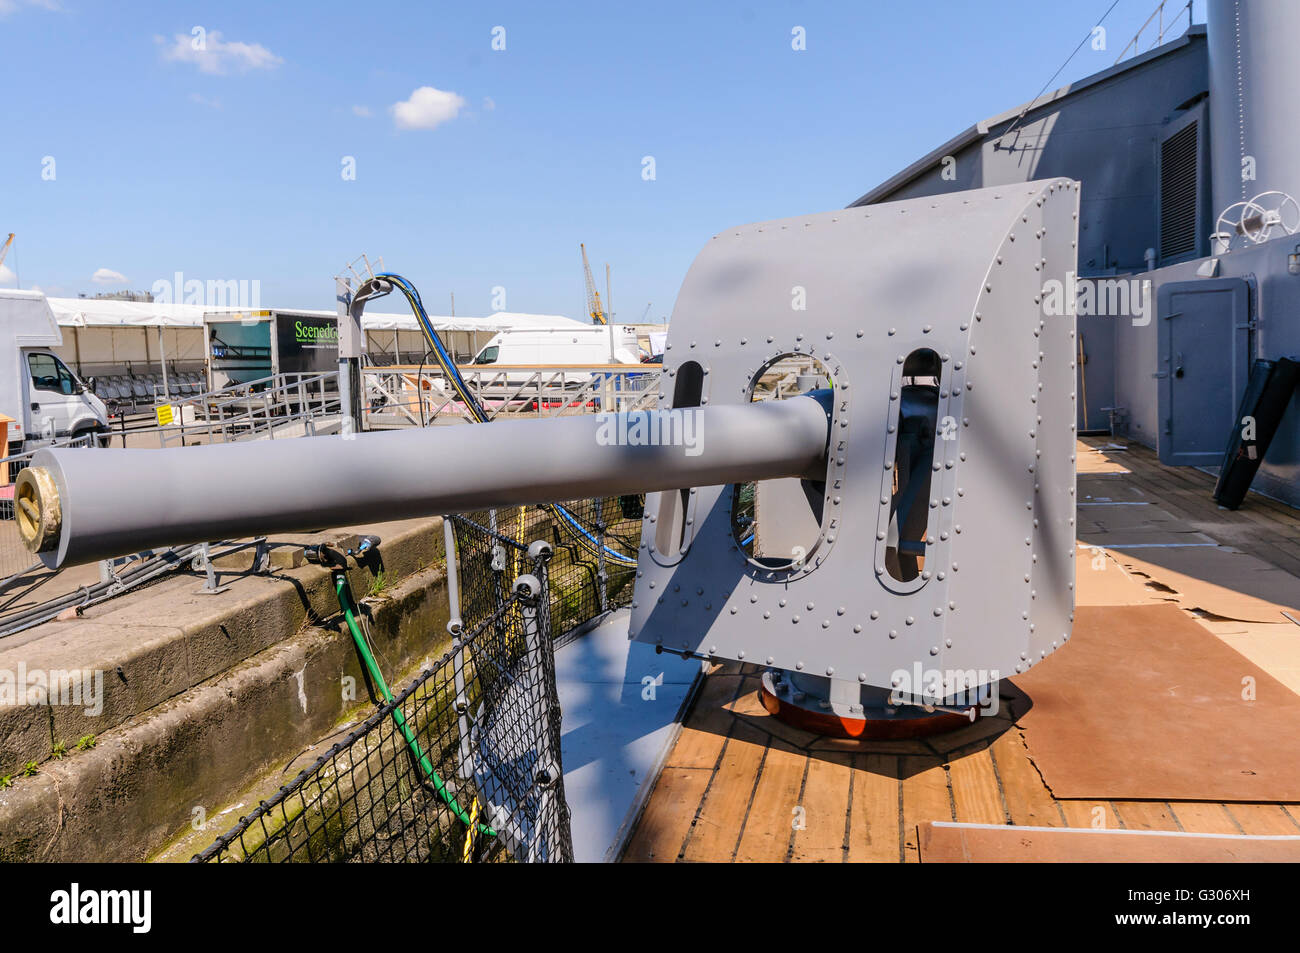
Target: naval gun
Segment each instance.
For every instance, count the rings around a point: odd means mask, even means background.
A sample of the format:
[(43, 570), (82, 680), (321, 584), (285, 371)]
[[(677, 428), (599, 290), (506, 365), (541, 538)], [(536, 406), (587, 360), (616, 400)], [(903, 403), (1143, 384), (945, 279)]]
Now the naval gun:
[[(673, 310), (654, 410), (282, 441), (156, 450), (41, 450), (17, 479), (19, 534), (48, 566), (82, 562), (150, 547), (500, 506), (646, 493), (629, 627), (630, 637), (675, 653), (765, 665), (764, 702), (770, 710), (819, 731), (851, 735), (966, 716), (1001, 678), (1028, 670), (1069, 640), (1074, 607), (1076, 342), (1073, 301), (1064, 300), (1076, 259), (1079, 183), (1063, 179), (960, 192), (742, 226), (716, 235), (691, 265)], [(803, 361), (817, 385), (786, 400), (756, 400), (756, 386), (769, 370), (791, 360)]]

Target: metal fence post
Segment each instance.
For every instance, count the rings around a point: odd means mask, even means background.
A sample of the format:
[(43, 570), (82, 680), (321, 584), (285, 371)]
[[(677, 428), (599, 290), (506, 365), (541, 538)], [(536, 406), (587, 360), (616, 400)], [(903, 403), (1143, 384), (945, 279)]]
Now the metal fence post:
[(451, 516), (447, 515), (442, 517), (443, 523), (446, 575), (449, 607), (449, 619), (446, 630), (454, 637), (458, 636), (462, 627), (459, 585), (459, 573), (457, 549), (454, 529)]
[(598, 536), (598, 564), (597, 581), (599, 608), (602, 613), (608, 611), (607, 570), (606, 559), (606, 524), (604, 518), (604, 498), (598, 498), (594, 501), (596, 509), (596, 525)]

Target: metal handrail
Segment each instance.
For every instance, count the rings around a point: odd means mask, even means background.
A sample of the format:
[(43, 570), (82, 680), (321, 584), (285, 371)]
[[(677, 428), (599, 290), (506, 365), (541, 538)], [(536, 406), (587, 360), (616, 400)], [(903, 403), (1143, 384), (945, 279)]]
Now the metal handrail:
[[(493, 418), (510, 415), (547, 417), (570, 413), (627, 411), (645, 406), (651, 396), (657, 397), (658, 365), (493, 365), (468, 365), (461, 370), (467, 387)], [(445, 378), (439, 367), (394, 366), (362, 368), (368, 398), (367, 405), (372, 425), (378, 414), (392, 413), (395, 417), (386, 425), (419, 426), (447, 413), (469, 419), (456, 394), (444, 386)]]
[[(278, 429), (301, 422), (307, 435), (313, 434), (320, 419), (337, 417), (343, 411), (336, 387), (337, 372), (314, 372), (310, 373), (282, 373), (195, 395), (172, 403), (181, 413), (176, 423), (135, 429), (132, 433), (150, 430), (157, 430), (160, 446), (202, 438), (212, 440), (218, 436), (222, 442), (253, 439), (276, 439)], [(193, 419), (186, 421), (186, 408), (192, 408)]]
[[(1161, 45), (1164, 41), (1166, 30), (1164, 19), (1164, 9), (1168, 0), (1160, 0), (1159, 4), (1126, 45), (1112, 65), (1118, 65), (1124, 58), (1130, 48), (1134, 49), (1135, 55), (1139, 50), (1141, 35), (1158, 15), (1160, 19), (1157, 29), (1156, 41), (1151, 48)], [(1191, 0), (1187, 1), (1184, 8), (1188, 16), (1188, 30), (1193, 24), (1192, 18), (1193, 14)]]

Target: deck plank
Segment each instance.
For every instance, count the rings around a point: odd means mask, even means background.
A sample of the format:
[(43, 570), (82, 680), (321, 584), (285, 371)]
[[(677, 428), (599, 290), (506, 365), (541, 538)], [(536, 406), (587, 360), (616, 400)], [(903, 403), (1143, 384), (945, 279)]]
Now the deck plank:
[(891, 754), (866, 754), (853, 757), (852, 798), (848, 860), (852, 862), (899, 862), (901, 857), (899, 800), (900, 792), (898, 757)]
[(1300, 836), (1300, 828), (1289, 814), (1276, 804), (1256, 804), (1234, 803), (1226, 806), (1228, 811), (1246, 834)]
[(626, 862), (675, 862), (693, 822), (712, 773), (711, 765), (709, 769), (664, 767), (622, 858)]
[(950, 761), (949, 768), (954, 810), (954, 819), (959, 822), (1001, 824), (1008, 823), (990, 750), (986, 748)]
[(1103, 800), (1072, 800), (1058, 800), (1057, 805), (1064, 817), (1066, 825), (1071, 828), (1103, 829), (1107, 830), (1122, 829), (1123, 826), (1111, 802)]
[(784, 862), (787, 858), (797, 816), (808, 758), (807, 754), (775, 739), (767, 750), (762, 769), (736, 853), (736, 860), (743, 862)]
[(699, 861), (729, 861), (733, 858), (766, 749), (767, 736), (745, 724), (737, 723), (726, 743), (718, 769), (714, 773), (702, 802), (697, 820), (686, 842), (683, 859)]
[(953, 821), (953, 816), (947, 774), (942, 760), (934, 756), (902, 756), (900, 760), (900, 769), (903, 776), (903, 813), (904, 861), (911, 863), (920, 861), (918, 831), (919, 825), (929, 821)]
[(997, 737), (991, 748), (994, 764), (998, 774), (1011, 823), (1023, 826), (1064, 826), (1064, 821), (1060, 811), (1037, 771), (1030, 761), (1028, 751), (1018, 730), (1011, 730)]
[(846, 830), (850, 807), (850, 790), (852, 774), (852, 757), (841, 754), (814, 755), (809, 760), (801, 805), (804, 809), (804, 828), (795, 830), (791, 860), (798, 862), (826, 862), (839, 863), (846, 859), (847, 851)]
[(1204, 802), (1174, 802), (1169, 805), (1181, 828), (1188, 833), (1223, 834), (1239, 835), (1243, 833), (1223, 804)]
[(1176, 831), (1180, 828), (1167, 803), (1155, 801), (1114, 801), (1116, 813), (1122, 818), (1125, 829), (1133, 830)]
[(723, 706), (735, 697), (742, 683), (740, 676), (727, 674), (712, 674), (707, 676), (676, 744), (665, 762), (666, 766), (686, 768), (714, 768), (726, 737), (734, 718)]

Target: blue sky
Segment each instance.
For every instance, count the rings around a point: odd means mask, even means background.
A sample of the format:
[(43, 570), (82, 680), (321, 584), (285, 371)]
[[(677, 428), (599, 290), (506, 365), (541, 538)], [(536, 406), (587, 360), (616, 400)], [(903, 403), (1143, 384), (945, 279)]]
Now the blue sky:
[[(165, 3), (94, 0), (0, 0), (0, 87), (5, 105), (0, 145), (0, 234), (18, 233), (7, 265), (28, 286), (63, 295), (149, 286), (180, 271), (189, 279), (260, 280), (262, 305), (332, 308), (333, 274), (362, 251), (415, 281), (431, 312), (446, 313), (453, 290), (458, 314), (487, 314), (495, 288), (505, 288), (505, 310), (582, 315), (585, 309), (578, 243), (585, 241), (603, 294), (605, 261), (613, 267), (613, 301), (618, 321), (667, 316), (689, 264), (711, 235), (734, 224), (839, 208), (975, 121), (1018, 105), (1037, 93), (1112, 0), (934, 0), (930, 2), (612, 3)], [(1108, 20), (1107, 50), (1081, 49), (1052, 86), (1105, 69), (1155, 6), (1157, 0), (1121, 0)], [(792, 50), (792, 29), (805, 30), (806, 50)], [(644, 156), (654, 156), (655, 180), (642, 178)], [(493, 50), (494, 27), (504, 27), (505, 50)], [(345, 155), (355, 157), (355, 179), (343, 178)], [(46, 156), (54, 158), (54, 180), (41, 178)], [(207, 49), (192, 49), (198, 26)]]

